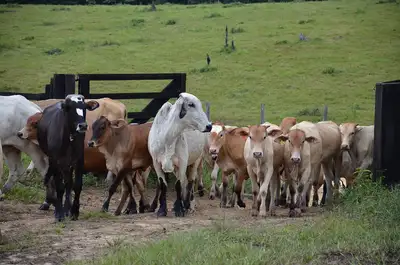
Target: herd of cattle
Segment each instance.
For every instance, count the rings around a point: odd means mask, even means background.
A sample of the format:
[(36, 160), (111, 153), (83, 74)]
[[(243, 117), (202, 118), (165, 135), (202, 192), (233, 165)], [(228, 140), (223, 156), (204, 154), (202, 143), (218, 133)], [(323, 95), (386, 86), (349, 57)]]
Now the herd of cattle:
[[(220, 207), (228, 207), (227, 191), (230, 175), (233, 180), (233, 192), (229, 202), (229, 206), (247, 207), (243, 201), (244, 181), (251, 179), (253, 196), (252, 216), (275, 215), (276, 207), (282, 205), (289, 208), (289, 216), (295, 216), (308, 208), (312, 187), (314, 196), (311, 204), (317, 207), (319, 200), (317, 190), (324, 184), (324, 194), (320, 204), (329, 204), (340, 185), (340, 178), (345, 178), (347, 186), (352, 186), (356, 168), (368, 169), (372, 163), (374, 127), (348, 123), (338, 125), (330, 120), (316, 123), (305, 121), (298, 123), (294, 117), (285, 117), (279, 126), (271, 123), (242, 127), (225, 125), (220, 122), (210, 123), (198, 98), (190, 93), (181, 93), (174, 104), (168, 102), (163, 105), (152, 122), (137, 124), (128, 124), (126, 107), (121, 102), (107, 98), (89, 100), (78, 94), (72, 94), (63, 99), (31, 101), (20, 95), (0, 97), (0, 179), (3, 174), (3, 155), (9, 170), (9, 176), (0, 192), (0, 196), (9, 191), (20, 178), (35, 167), (43, 177), (46, 190), (46, 199), (39, 209), (46, 210), (54, 204), (56, 221), (60, 221), (69, 215), (74, 221), (78, 218), (83, 174), (90, 172), (94, 174), (107, 174), (107, 180), (111, 182), (107, 198), (102, 207), (104, 211), (108, 211), (110, 200), (122, 182), (121, 200), (114, 214), (119, 215), (128, 197), (128, 203), (124, 213), (137, 213), (137, 205), (133, 194), (135, 185), (140, 194), (139, 212), (154, 211), (158, 208), (157, 216), (167, 216), (167, 188), (166, 175), (172, 173), (176, 176), (176, 200), (172, 208), (176, 216), (184, 216), (186, 212), (195, 208), (194, 190), (196, 181), (199, 195), (204, 196), (203, 175), (203, 165), (212, 168), (209, 199), (221, 198)], [(152, 168), (156, 173), (159, 181), (154, 199), (150, 205), (146, 193), (147, 178)], [(22, 165), (21, 152), (26, 153), (32, 160), (27, 170)], [(217, 178), (220, 169), (222, 173), (222, 182), (218, 187)], [(75, 197), (71, 203), (71, 190)]]

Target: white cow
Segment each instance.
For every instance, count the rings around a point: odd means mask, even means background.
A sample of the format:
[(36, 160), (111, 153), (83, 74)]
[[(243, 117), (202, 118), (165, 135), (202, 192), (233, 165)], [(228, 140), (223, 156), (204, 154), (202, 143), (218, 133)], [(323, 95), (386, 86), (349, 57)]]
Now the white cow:
[[(24, 127), (29, 117), (34, 114), (41, 111), (40, 107), (26, 99), (25, 97), (18, 95), (14, 95), (12, 96), (0, 96), (0, 136), (1, 146), (9, 171), (9, 175), (7, 180), (3, 187), (3, 190), (0, 190), (0, 197), (3, 191), (5, 193), (11, 189), (16, 182), (25, 171), (21, 159), (21, 151), (29, 155), (34, 163), (40, 174), (44, 176), (47, 170), (48, 166), (47, 158), (37, 145), (28, 140), (22, 139), (17, 136), (18, 131)], [(2, 176), (0, 173), (0, 179)]]
[[(373, 158), (374, 131), (374, 125), (365, 126), (361, 126), (355, 123), (344, 123), (339, 126), (342, 136), (341, 148), (342, 152), (348, 152), (351, 159), (351, 165), (346, 166), (351, 169), (350, 170), (354, 172), (355, 169), (360, 168), (361, 170), (368, 169), (372, 166)], [(350, 184), (351, 187), (353, 180), (354, 179), (347, 175), (346, 173), (346, 185)]]
[[(187, 193), (187, 178), (186, 174), (187, 166), (197, 162), (204, 150), (204, 146), (199, 145), (199, 152), (189, 151), (189, 144), (195, 143), (196, 137), (200, 136), (199, 132), (192, 132), (189, 130), (196, 130), (202, 132), (210, 132), (212, 128), (211, 124), (208, 120), (206, 115), (203, 111), (201, 101), (195, 96), (188, 93), (180, 93), (179, 97), (173, 105), (167, 102), (162, 106), (155, 117), (149, 134), (148, 143), (149, 151), (153, 159), (153, 164), (160, 183), (161, 192), (160, 197), (160, 207), (158, 211), (158, 216), (166, 216), (167, 213), (166, 196), (167, 183), (165, 177), (165, 173), (170, 173), (174, 172), (177, 178), (176, 187), (177, 195), (177, 199), (174, 205), (175, 216), (183, 216), (186, 209), (190, 207), (189, 197)], [(185, 205), (183, 205), (183, 197), (185, 201)]]

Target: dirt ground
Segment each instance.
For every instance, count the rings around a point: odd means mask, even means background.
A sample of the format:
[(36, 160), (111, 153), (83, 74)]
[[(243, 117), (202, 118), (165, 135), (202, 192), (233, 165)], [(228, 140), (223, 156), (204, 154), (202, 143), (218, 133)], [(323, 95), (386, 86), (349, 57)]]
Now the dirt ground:
[[(104, 248), (123, 242), (130, 242), (135, 243), (161, 239), (177, 231), (191, 230), (215, 225), (223, 221), (248, 226), (260, 224), (275, 226), (289, 223), (304, 222), (316, 216), (322, 210), (318, 208), (310, 208), (309, 212), (298, 218), (288, 218), (288, 209), (278, 208), (276, 217), (258, 218), (252, 217), (250, 212), (251, 200), (245, 199), (246, 209), (232, 208), (220, 209), (219, 204), (219, 199), (209, 200), (207, 194), (201, 198), (196, 194), (196, 211), (182, 218), (177, 218), (171, 210), (175, 193), (170, 192), (167, 196), (169, 209), (167, 217), (157, 218), (156, 213), (150, 213), (104, 217), (95, 216), (100, 211), (104, 196), (104, 189), (87, 189), (82, 192), (81, 201), (81, 218), (77, 221), (66, 221), (65, 226), (54, 224), (53, 207), (48, 211), (38, 211), (39, 204), (26, 204), (10, 201), (0, 201), (0, 228), (7, 241), (6, 246), (10, 247), (4, 251), (0, 252), (0, 264), (32, 264), (39, 265), (62, 264), (69, 260), (92, 259), (104, 252)], [(109, 216), (115, 210), (120, 194), (116, 194), (111, 202)], [(151, 191), (149, 197), (153, 196)]]

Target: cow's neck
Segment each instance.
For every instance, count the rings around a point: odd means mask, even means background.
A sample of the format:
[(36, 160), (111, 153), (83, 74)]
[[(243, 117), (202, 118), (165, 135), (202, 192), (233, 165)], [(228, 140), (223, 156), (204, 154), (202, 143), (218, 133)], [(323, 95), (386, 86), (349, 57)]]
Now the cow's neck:
[(178, 139), (182, 134), (185, 128), (184, 124), (177, 119), (177, 115), (174, 110), (171, 110), (171, 111), (167, 117), (163, 125), (160, 125), (164, 128), (160, 130), (159, 134), (160, 144), (165, 146), (169, 149), (175, 149), (175, 145)]

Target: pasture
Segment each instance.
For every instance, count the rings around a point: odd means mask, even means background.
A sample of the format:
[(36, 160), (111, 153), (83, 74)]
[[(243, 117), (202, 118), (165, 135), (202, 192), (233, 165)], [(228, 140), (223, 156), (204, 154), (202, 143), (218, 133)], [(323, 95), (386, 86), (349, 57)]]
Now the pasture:
[[(354, 121), (364, 125), (372, 124), (374, 117), (374, 86), (376, 82), (398, 79), (400, 51), (399, 5), (390, 1), (364, 0), (249, 4), (177, 5), (157, 5), (157, 11), (151, 12), (147, 6), (84, 6), (0, 5), (0, 91), (41, 92), (53, 73), (132, 73), (187, 72), (187, 92), (194, 94), (203, 102), (211, 102), (211, 119), (234, 125), (258, 124), (260, 103), (266, 104), (266, 120), (278, 124), (283, 117), (293, 116), (300, 120), (320, 121), (325, 103), (329, 108), (328, 118), (336, 122)], [(388, 191), (379, 184), (370, 182), (369, 173), (361, 174), (357, 188), (346, 191), (333, 208), (312, 208), (300, 218), (287, 218), (287, 209), (279, 209), (276, 217), (252, 218), (250, 212), (251, 199), (246, 198), (247, 209), (219, 208), (219, 200), (210, 201), (207, 196), (200, 198), (195, 193), (198, 209), (185, 218), (176, 218), (171, 211), (175, 194), (171, 183), (168, 195), (168, 217), (159, 219), (152, 213), (116, 217), (100, 211), (105, 195), (103, 183), (88, 175), (85, 179), (81, 202), (81, 215), (78, 221), (53, 224), (53, 207), (47, 212), (37, 210), (45, 197), (41, 179), (36, 175), (19, 183), (0, 205), (0, 264), (158, 264), (396, 264), (400, 261), (399, 190)], [(161, 90), (167, 82), (155, 81), (92, 82), (93, 92), (148, 92)], [(123, 100), (130, 111), (139, 111), (147, 104), (148, 100)], [(225, 25), (229, 31), (229, 48), (224, 48)], [(119, 199), (115, 195), (110, 207), (112, 213)], [(207, 190), (211, 179), (207, 171), (204, 177)], [(299, 33), (306, 35), (307, 41), (299, 41)], [(211, 65), (206, 64), (206, 53), (211, 56)], [(232, 38), (236, 49), (230, 48)]]

